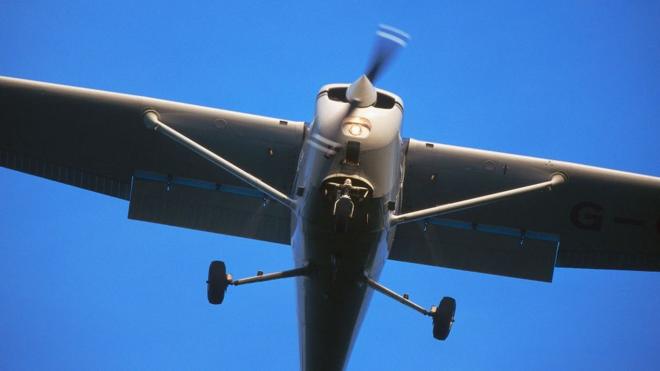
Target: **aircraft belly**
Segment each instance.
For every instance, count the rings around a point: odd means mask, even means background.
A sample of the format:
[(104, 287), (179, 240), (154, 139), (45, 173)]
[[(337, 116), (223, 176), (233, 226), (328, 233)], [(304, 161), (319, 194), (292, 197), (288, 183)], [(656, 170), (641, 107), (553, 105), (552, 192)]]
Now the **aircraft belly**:
[(370, 231), (339, 234), (325, 230), (299, 219), (292, 241), (297, 266), (308, 264), (314, 268), (313, 273), (306, 277), (297, 277), (297, 291), (301, 365), (301, 370), (342, 370), (345, 366), (372, 293), (362, 279), (366, 271), (372, 277), (378, 277), (382, 269), (388, 251), (386, 230)]

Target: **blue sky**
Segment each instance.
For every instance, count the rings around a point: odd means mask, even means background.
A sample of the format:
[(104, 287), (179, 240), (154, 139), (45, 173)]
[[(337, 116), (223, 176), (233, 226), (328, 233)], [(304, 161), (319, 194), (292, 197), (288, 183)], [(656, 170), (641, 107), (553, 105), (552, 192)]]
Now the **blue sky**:
[[(353, 81), (362, 71), (370, 54), (374, 31), (379, 23), (393, 24), (412, 34), (412, 41), (379, 82), (379, 86), (399, 94), (405, 101), (404, 137), (568, 161), (660, 176), (660, 3), (652, 1), (448, 2), (413, 3), (380, 1), (346, 2), (203, 2), (182, 4), (154, 2), (5, 2), (0, 13), (0, 75), (11, 76), (137, 94), (295, 120), (311, 120), (316, 90), (325, 83)], [(126, 202), (0, 168), (0, 363), (3, 369), (102, 370), (260, 369), (287, 370), (298, 368), (294, 281), (280, 281), (232, 289), (222, 307), (212, 307), (206, 303), (204, 282), (209, 261), (222, 258), (236, 276), (291, 267), (291, 250), (283, 246), (127, 220)], [(351, 357), (348, 370), (381, 369), (526, 370), (655, 369), (660, 362), (657, 339), (660, 329), (660, 273), (557, 269), (552, 285), (389, 261), (380, 279), (428, 307), (447, 294), (458, 299), (457, 322), (447, 343), (433, 340), (430, 320), (382, 296), (375, 295)]]

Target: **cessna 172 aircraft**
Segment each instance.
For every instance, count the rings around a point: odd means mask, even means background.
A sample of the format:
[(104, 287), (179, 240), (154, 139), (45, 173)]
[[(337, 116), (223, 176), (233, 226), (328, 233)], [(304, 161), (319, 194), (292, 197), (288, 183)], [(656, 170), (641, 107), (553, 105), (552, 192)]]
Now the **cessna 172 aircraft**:
[(447, 296), (428, 309), (383, 286), (377, 279), (387, 259), (549, 282), (556, 267), (619, 269), (660, 271), (660, 178), (566, 163), (400, 138), (404, 104), (397, 95), (375, 88), (374, 83), (409, 35), (390, 27), (380, 26), (374, 58), (364, 74), (351, 84), (332, 84), (322, 87), (316, 97), (316, 112), (311, 124), (120, 94), (4, 77), (0, 78), (0, 165), (129, 201), (129, 218), (292, 245), (295, 261), (292, 270), (236, 279), (229, 274), (223, 261), (211, 262), (208, 274), (208, 301), (220, 305), (229, 287), (295, 276), (297, 284), (301, 368), (305, 370), (343, 370), (373, 290), (378, 291), (431, 318), (432, 336), (445, 341), (451, 329), (457, 302)]

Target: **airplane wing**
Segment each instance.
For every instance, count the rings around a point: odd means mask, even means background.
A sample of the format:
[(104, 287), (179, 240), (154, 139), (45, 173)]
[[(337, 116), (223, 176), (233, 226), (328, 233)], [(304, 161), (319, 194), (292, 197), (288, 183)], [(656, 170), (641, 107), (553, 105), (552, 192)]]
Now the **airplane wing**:
[(548, 160), (411, 140), (408, 145), (401, 208), (403, 213), (546, 181), (557, 172), (565, 174), (567, 181), (548, 191), (521, 195), (444, 216), (398, 225), (389, 258), (396, 260), (551, 282), (554, 267), (660, 271), (660, 178)]
[(143, 116), (146, 109), (157, 109), (162, 120), (194, 140), (286, 194), (290, 193), (296, 170), (298, 157), (306, 132), (304, 123), (246, 114), (148, 98), (4, 77), (0, 77), (0, 165), (13, 169), (130, 201), (129, 218), (289, 244), (290, 210), (275, 202), (269, 202), (264, 195), (188, 150), (146, 128)]

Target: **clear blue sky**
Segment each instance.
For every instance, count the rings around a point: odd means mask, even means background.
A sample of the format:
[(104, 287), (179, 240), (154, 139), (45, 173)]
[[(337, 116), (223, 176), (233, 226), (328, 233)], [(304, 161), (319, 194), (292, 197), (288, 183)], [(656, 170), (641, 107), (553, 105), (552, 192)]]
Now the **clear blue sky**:
[[(405, 101), (404, 136), (425, 140), (556, 159), (660, 176), (660, 2), (624, 1), (480, 2), (426, 3), (374, 1), (348, 2), (200, 2), (196, 4), (140, 1), (112, 2), (6, 1), (0, 7), (0, 75), (4, 75), (137, 94), (296, 120), (311, 120), (316, 90), (325, 83), (353, 81), (368, 61), (375, 28), (381, 22), (395, 25), (411, 33), (413, 40), (380, 81), (380, 87), (398, 93)], [(294, 281), (281, 281), (231, 289), (223, 306), (214, 307), (206, 303), (204, 282), (209, 261), (224, 259), (236, 276), (291, 267), (291, 250), (283, 246), (127, 220), (126, 202), (0, 168), (0, 368), (10, 370), (181, 370), (185, 369), (290, 370), (298, 368)], [(382, 296), (375, 294), (349, 363), (349, 370), (384, 369), (517, 370), (658, 369), (660, 322), (660, 273), (557, 269), (553, 284), (549, 284), (394, 262), (387, 263), (382, 281), (428, 307), (447, 294), (458, 299), (457, 322), (447, 343), (433, 340), (430, 320)]]

